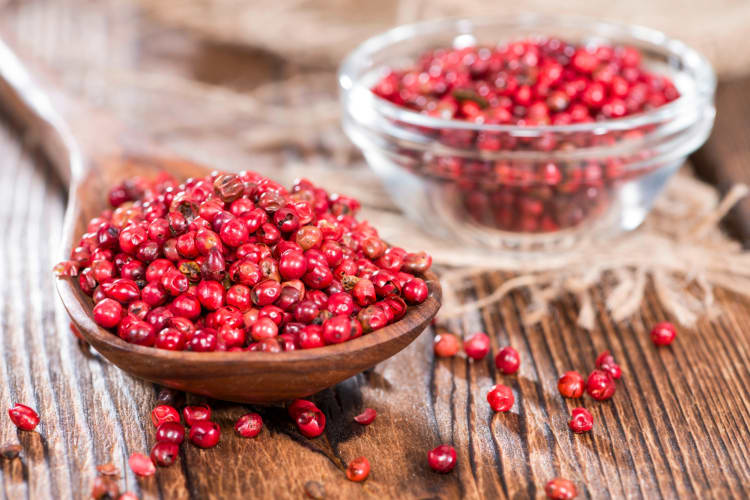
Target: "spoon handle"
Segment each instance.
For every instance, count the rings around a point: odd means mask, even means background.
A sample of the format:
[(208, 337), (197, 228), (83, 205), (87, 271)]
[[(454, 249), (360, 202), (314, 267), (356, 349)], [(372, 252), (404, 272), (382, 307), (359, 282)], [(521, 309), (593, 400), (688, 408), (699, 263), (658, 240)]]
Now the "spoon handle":
[(40, 146), (63, 181), (72, 186), (77, 185), (95, 159), (122, 156), (122, 141), (117, 140), (122, 136), (117, 123), (104, 114), (98, 112), (61, 90), (61, 85), (55, 85), (55, 75), (28, 60), (24, 63), (5, 41), (0, 40), (0, 103), (20, 125), (32, 141)]

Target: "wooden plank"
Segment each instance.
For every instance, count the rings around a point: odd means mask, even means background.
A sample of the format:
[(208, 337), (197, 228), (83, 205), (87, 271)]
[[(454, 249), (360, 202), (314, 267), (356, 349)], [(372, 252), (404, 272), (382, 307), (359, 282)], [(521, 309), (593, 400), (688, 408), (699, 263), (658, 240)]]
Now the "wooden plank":
[[(750, 129), (747, 118), (750, 113), (750, 78), (743, 78), (732, 81), (723, 82), (719, 85), (717, 93), (717, 116), (712, 134), (704, 147), (694, 154), (692, 159), (696, 172), (706, 181), (718, 186), (722, 192), (728, 191), (732, 185), (742, 182), (750, 185)], [(734, 236), (742, 242), (744, 247), (750, 247), (750, 198), (745, 198), (736, 205), (725, 220), (727, 226)]]
[[(0, 444), (19, 442), (24, 448), (22, 461), (0, 461), (0, 499), (35, 498), (87, 498), (97, 465), (112, 461), (124, 472), (120, 485), (144, 498), (302, 498), (305, 481), (316, 481), (325, 486), (328, 498), (541, 498), (544, 482), (558, 474), (576, 480), (584, 498), (745, 498), (750, 490), (750, 304), (728, 293), (716, 293), (724, 313), (714, 322), (703, 321), (695, 330), (681, 330), (675, 346), (655, 350), (648, 337), (648, 326), (667, 317), (650, 289), (639, 312), (630, 322), (616, 324), (600, 311), (596, 328), (590, 335), (575, 325), (576, 303), (565, 298), (538, 327), (524, 327), (521, 316), (526, 297), (516, 293), (496, 306), (447, 325), (464, 336), (483, 329), (491, 335), (493, 352), (510, 343), (523, 356), (520, 374), (506, 377), (496, 371), (490, 357), (478, 363), (464, 358), (434, 359), (431, 330), (395, 358), (314, 397), (329, 419), (323, 437), (309, 441), (297, 433), (282, 407), (254, 408), (264, 416), (265, 428), (258, 438), (244, 441), (233, 434), (232, 424), (251, 407), (212, 402), (223, 435), (219, 447), (207, 451), (184, 444), (179, 462), (148, 480), (136, 479), (125, 463), (131, 452), (148, 452), (155, 435), (148, 416), (156, 401), (157, 387), (132, 379), (91, 352), (82, 351), (67, 329), (68, 321), (57, 300), (50, 270), (58, 258), (57, 245), (65, 200), (64, 191), (39, 158), (21, 149), (22, 138), (0, 121), (0, 225), (3, 229), (0, 257)], [(86, 58), (120, 62), (143, 56), (152, 68), (180, 53), (188, 64), (192, 56), (149, 45), (147, 55), (135, 54), (132, 47), (113, 46), (103, 17), (89, 13), (81, 18), (76, 0), (27, 7), (21, 24), (6, 16), (1, 22), (27, 34), (42, 54), (54, 59), (63, 41), (80, 41), (75, 32), (84, 26), (95, 34)], [(579, 403), (560, 399), (555, 388), (558, 375), (572, 368), (588, 373), (597, 354), (608, 347), (623, 367), (624, 375), (613, 400), (604, 404), (583, 400), (596, 419), (593, 433), (573, 436), (567, 428), (568, 412)], [(750, 148), (742, 132), (750, 95), (745, 82), (721, 85), (716, 133), (698, 156), (699, 165), (730, 165), (735, 179), (742, 179)], [(17, 432), (5, 416), (5, 408), (16, 401), (33, 404), (43, 416), (38, 433)], [(450, 475), (434, 475), (426, 465), (426, 451), (441, 443), (455, 444), (460, 462)], [(497, 382), (512, 386), (517, 401), (510, 413), (493, 415), (485, 401), (486, 390)], [(344, 478), (345, 463), (362, 454), (371, 459), (372, 475), (364, 484), (353, 484)], [(205, 81), (215, 82), (214, 56), (221, 48), (213, 47), (180, 71), (194, 70)], [(478, 278), (469, 293), (482, 296), (503, 279), (500, 274)], [(379, 417), (366, 428), (351, 419), (365, 407), (377, 408)], [(249, 70), (236, 85), (241, 89), (260, 80)], [(284, 73), (264, 58), (262, 72)], [(243, 54), (231, 53), (231, 64), (242, 64)], [(146, 36), (170, 38), (152, 29)]]

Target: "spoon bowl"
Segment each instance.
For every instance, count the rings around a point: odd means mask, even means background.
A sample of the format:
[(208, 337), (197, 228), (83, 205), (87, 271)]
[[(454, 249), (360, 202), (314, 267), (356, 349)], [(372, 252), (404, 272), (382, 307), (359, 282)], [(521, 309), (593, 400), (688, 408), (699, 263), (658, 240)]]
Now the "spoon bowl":
[[(129, 374), (168, 387), (218, 399), (245, 403), (266, 404), (311, 395), (371, 367), (401, 351), (423, 331), (440, 307), (441, 289), (435, 273), (428, 272), (423, 276), (430, 291), (427, 300), (416, 306), (410, 306), (402, 319), (383, 328), (344, 343), (317, 348), (276, 353), (254, 352), (208, 352), (204, 353), (166, 350), (127, 343), (115, 334), (99, 327), (93, 320), (93, 300), (82, 292), (75, 278), (58, 279), (57, 288), (64, 306), (83, 337), (104, 357)], [(91, 126), (94, 113), (81, 111), (86, 106), (76, 102), (53, 86), (41, 87), (39, 75), (33, 79), (15, 55), (0, 40), (0, 102), (39, 143), (62, 178), (71, 184), (63, 231), (62, 252), (66, 257), (85, 231), (88, 221), (108, 206), (107, 193), (112, 186), (132, 176), (152, 176), (163, 170), (178, 179), (208, 175), (210, 169), (189, 161), (153, 153), (151, 147), (122, 147), (133, 142), (131, 133), (124, 134), (111, 124)]]

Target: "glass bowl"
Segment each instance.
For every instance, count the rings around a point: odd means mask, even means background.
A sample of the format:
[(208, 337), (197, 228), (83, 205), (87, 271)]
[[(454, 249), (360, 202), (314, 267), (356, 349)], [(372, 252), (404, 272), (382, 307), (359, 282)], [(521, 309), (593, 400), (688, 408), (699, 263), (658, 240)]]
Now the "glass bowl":
[[(715, 75), (708, 61), (693, 49), (654, 30), (572, 17), (525, 16), (502, 20), (474, 19), (448, 19), (400, 26), (363, 42), (343, 61), (338, 74), (344, 131), (360, 149), (396, 204), (427, 231), (448, 239), (522, 254), (552, 252), (593, 239), (605, 238), (638, 227), (669, 178), (707, 138), (714, 122)], [(492, 125), (435, 118), (396, 105), (375, 95), (370, 89), (391, 68), (404, 68), (429, 49), (493, 44), (533, 36), (557, 37), (572, 43), (626, 45), (640, 49), (644, 66), (651, 72), (671, 77), (681, 96), (658, 108), (620, 118), (581, 124), (536, 126)]]

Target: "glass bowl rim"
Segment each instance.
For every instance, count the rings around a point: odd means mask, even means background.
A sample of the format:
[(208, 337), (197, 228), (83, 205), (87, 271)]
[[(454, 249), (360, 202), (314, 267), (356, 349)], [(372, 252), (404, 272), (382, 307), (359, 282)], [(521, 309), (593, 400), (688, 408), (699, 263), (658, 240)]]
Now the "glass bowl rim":
[[(687, 112), (695, 112), (711, 106), (716, 86), (716, 75), (709, 61), (700, 53), (683, 42), (669, 37), (661, 31), (637, 25), (604, 21), (582, 16), (565, 15), (555, 16), (529, 13), (511, 16), (481, 18), (475, 17), (451, 17), (400, 25), (367, 39), (346, 56), (339, 68), (337, 79), (344, 96), (356, 91), (366, 90), (376, 111), (389, 119), (409, 125), (434, 129), (471, 130), (534, 136), (549, 133), (561, 133), (586, 132), (601, 134), (610, 131), (622, 131), (669, 121)], [(448, 29), (469, 35), (474, 27), (485, 27), (495, 25), (509, 27), (532, 27), (539, 24), (556, 25), (567, 27), (580, 26), (583, 34), (621, 36), (620, 43), (627, 44), (629, 40), (645, 42), (659, 48), (668, 56), (676, 57), (682, 64), (695, 72), (695, 92), (689, 95), (682, 94), (674, 101), (648, 111), (619, 118), (577, 124), (524, 126), (508, 124), (483, 124), (459, 120), (435, 118), (397, 105), (376, 95), (355, 76), (355, 71), (370, 55), (375, 54), (393, 44)]]

